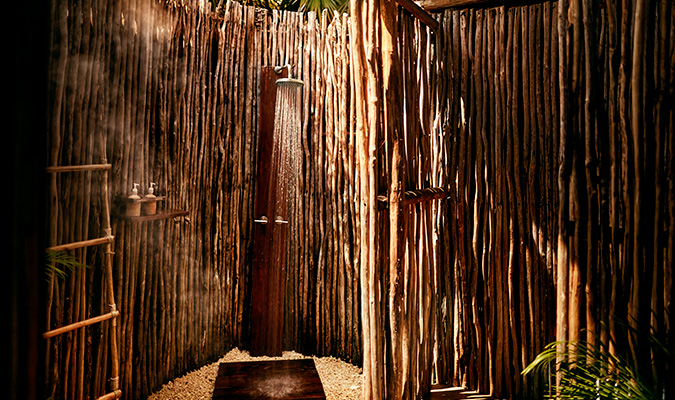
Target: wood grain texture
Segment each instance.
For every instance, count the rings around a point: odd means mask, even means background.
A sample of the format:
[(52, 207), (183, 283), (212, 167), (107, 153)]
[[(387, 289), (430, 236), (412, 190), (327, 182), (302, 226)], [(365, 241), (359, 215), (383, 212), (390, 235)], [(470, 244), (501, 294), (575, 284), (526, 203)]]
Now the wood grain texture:
[(322, 399), (326, 398), (320, 379), (312, 359), (300, 359), (294, 360), (259, 361), (220, 363), (213, 393), (213, 399)]

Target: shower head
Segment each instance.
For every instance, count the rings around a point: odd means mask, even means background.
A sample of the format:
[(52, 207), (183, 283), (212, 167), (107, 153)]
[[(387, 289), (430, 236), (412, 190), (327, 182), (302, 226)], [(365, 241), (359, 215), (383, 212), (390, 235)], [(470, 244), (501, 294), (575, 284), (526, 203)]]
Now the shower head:
[(278, 86), (291, 87), (298, 87), (303, 85), (304, 84), (302, 80), (290, 78), (282, 78), (276, 80), (276, 85)]

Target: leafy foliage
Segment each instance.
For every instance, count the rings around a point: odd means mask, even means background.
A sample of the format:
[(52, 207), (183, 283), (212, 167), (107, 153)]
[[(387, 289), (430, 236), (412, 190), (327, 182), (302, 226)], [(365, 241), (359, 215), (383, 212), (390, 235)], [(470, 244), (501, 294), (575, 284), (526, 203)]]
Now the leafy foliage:
[[(295, 11), (304, 12), (315, 12), (320, 15), (323, 10), (327, 10), (330, 19), (334, 12), (345, 13), (349, 11), (349, 0), (240, 0), (242, 4), (273, 10)], [(218, 8), (222, 8), (224, 0), (220, 0)]]
[(242, 4), (273, 10), (298, 11), (300, 6), (300, 0), (241, 0)]
[[(555, 394), (551, 398), (580, 399), (651, 399), (655, 398), (653, 394), (645, 385), (641, 383), (636, 374), (628, 365), (626, 361), (609, 353), (606, 349), (592, 345), (584, 341), (566, 341), (562, 342), (554, 342), (546, 346), (545, 350), (537, 356), (533, 362), (524, 369), (523, 374), (527, 374), (535, 371), (544, 371), (551, 365), (555, 365), (554, 372), (561, 372), (560, 384), (552, 388)], [(566, 349), (560, 352), (557, 348), (560, 343)]]
[(333, 12), (343, 13), (347, 13), (349, 10), (349, 0), (300, 0), (301, 4), (300, 11), (307, 12), (313, 11), (319, 14), (325, 9), (327, 10), (329, 15), (332, 16)]
[(69, 275), (71, 273), (77, 269), (82, 269), (91, 268), (87, 265), (80, 262), (74, 257), (64, 251), (47, 250), (46, 255), (46, 273), (49, 280), (54, 276), (65, 280)]
[[(578, 399), (634, 399), (655, 400), (661, 397), (656, 388), (647, 383), (646, 375), (641, 375), (636, 364), (611, 353), (606, 345), (594, 345), (586, 341), (562, 341), (550, 343), (522, 373), (523, 375), (551, 371), (552, 382), (556, 382), (556, 374), (560, 376), (559, 384), (551, 386), (552, 394), (547, 398)], [(653, 335), (649, 335), (649, 343), (653, 351), (672, 360), (672, 352)]]

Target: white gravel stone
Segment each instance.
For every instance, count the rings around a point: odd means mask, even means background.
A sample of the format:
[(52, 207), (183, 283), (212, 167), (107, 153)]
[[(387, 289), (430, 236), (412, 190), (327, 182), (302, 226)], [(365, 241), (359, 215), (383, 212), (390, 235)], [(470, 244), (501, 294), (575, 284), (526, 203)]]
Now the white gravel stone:
[[(252, 357), (248, 352), (235, 348), (229, 352), (216, 362), (202, 367), (166, 384), (158, 391), (149, 396), (147, 400), (192, 400), (211, 399), (220, 362), (256, 361), (307, 358), (303, 355), (293, 351), (283, 352), (281, 357)], [(361, 369), (353, 365), (339, 359), (331, 357), (312, 357), (328, 400), (362, 400), (362, 385), (363, 377)]]

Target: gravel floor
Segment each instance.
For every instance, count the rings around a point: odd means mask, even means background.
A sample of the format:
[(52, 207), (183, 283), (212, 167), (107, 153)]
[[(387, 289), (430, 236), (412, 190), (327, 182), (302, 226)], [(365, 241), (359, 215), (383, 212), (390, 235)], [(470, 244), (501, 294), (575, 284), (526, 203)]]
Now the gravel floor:
[[(249, 361), (306, 358), (301, 354), (294, 352), (283, 352), (282, 357), (251, 357), (249, 353), (235, 348), (216, 362), (203, 367), (164, 385), (161, 390), (151, 395), (147, 400), (188, 400), (211, 399), (219, 365), (222, 362)], [(313, 357), (319, 375), (328, 400), (360, 400), (362, 396), (362, 370), (354, 365), (332, 357)]]

